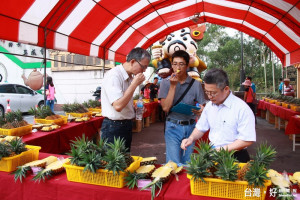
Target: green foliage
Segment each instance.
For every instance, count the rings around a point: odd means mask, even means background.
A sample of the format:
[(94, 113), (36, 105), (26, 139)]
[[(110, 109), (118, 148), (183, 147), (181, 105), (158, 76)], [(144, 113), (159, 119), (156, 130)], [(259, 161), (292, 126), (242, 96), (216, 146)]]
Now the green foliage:
[[(225, 70), (230, 78), (230, 88), (233, 90), (239, 90), (240, 86), (241, 57), (241, 35), (239, 33), (231, 37), (225, 32), (225, 27), (213, 24), (206, 24), (207, 29), (202, 40), (198, 42), (198, 46), (197, 55), (205, 62), (209, 69), (214, 68), (221, 68)], [(271, 52), (269, 48), (263, 43), (261, 41), (251, 37), (247, 37), (244, 33), (243, 44), (243, 67), (246, 76), (251, 76), (254, 83), (256, 84), (257, 92), (265, 92), (265, 87), (264, 66), (266, 66), (267, 82), (267, 86), (266, 90), (269, 92), (273, 91), (273, 79), (272, 75)], [(282, 65), (275, 59), (274, 69), (275, 77), (275, 82), (276, 92), (279, 84), (279, 79), (282, 75)]]
[(101, 102), (97, 100), (90, 100), (92, 99), (88, 100), (86, 103), (86, 100), (83, 104), (84, 107), (89, 108), (100, 108), (101, 106)]

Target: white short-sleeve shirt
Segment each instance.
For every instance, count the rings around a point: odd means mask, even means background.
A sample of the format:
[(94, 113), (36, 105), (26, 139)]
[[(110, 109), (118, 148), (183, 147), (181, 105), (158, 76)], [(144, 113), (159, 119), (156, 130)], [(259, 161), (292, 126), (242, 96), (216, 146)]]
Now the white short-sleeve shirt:
[(200, 131), (205, 132), (210, 129), (209, 135), (209, 139), (215, 147), (219, 147), (227, 145), (234, 142), (237, 138), (244, 141), (256, 141), (255, 120), (254, 114), (248, 105), (242, 100), (231, 93), (222, 104), (218, 105), (212, 103), (211, 101), (207, 103), (195, 127)]
[(104, 77), (103, 82), (101, 89), (101, 99), (102, 115), (112, 120), (119, 120), (132, 119), (135, 117), (135, 113), (133, 103), (133, 98), (129, 102), (123, 109), (121, 112), (118, 112), (114, 109), (112, 103), (124, 96), (125, 91), (126, 91), (130, 84), (132, 80), (127, 73), (122, 65), (118, 65), (112, 69), (107, 72)]

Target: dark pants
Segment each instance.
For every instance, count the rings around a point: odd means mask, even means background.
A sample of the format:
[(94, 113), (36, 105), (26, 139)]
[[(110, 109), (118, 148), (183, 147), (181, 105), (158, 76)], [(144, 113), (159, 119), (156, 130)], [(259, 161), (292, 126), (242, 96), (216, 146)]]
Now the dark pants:
[(234, 153), (234, 157), (240, 162), (243, 163), (247, 163), (250, 159), (249, 153), (248, 153), (247, 149), (243, 149), (239, 151), (237, 151)]
[(132, 120), (111, 120), (107, 118), (106, 117), (103, 121), (101, 128), (101, 138), (104, 139), (108, 139), (106, 140), (110, 143), (113, 143), (114, 141), (114, 137), (117, 138), (119, 137), (124, 139), (126, 148), (128, 148), (128, 152), (130, 152), (131, 145), (132, 139)]

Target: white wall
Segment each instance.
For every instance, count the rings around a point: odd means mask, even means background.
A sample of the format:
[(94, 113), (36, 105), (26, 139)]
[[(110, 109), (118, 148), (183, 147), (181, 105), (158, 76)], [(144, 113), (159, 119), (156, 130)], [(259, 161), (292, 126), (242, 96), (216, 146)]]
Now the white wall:
[(97, 86), (101, 86), (102, 79), (100, 78), (102, 73), (100, 70), (94, 71), (75, 71), (61, 72), (63, 71), (57, 72), (52, 72), (52, 76), (53, 80), (56, 90), (56, 95), (57, 103), (59, 104), (72, 103), (76, 102), (81, 103), (90, 99), (96, 99), (92, 96)]

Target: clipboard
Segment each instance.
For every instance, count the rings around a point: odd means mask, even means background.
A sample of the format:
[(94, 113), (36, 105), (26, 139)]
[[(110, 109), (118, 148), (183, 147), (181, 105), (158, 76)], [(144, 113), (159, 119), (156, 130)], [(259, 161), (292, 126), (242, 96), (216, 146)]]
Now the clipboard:
[(187, 115), (191, 115), (193, 114), (192, 109), (198, 110), (202, 109), (200, 107), (194, 106), (188, 104), (182, 103), (181, 102), (179, 103), (170, 110), (173, 112), (175, 112)]

